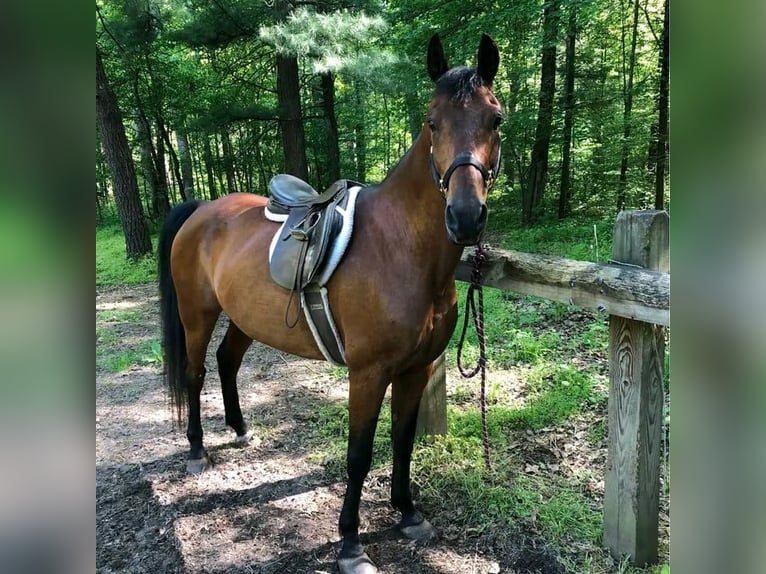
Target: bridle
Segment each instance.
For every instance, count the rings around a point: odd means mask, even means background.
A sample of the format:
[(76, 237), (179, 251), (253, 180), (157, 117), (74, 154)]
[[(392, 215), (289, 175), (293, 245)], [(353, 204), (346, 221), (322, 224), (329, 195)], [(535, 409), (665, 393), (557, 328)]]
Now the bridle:
[(443, 176), (440, 175), (435, 163), (433, 153), (433, 146), (431, 146), (429, 153), (429, 158), (431, 173), (439, 191), (445, 200), (450, 179), (455, 170), (460, 166), (469, 165), (477, 169), (482, 175), (485, 187), (487, 191), (493, 186), (499, 172), (501, 160), (501, 144), (498, 142), (497, 154), (495, 162), (491, 169), (487, 170), (483, 163), (478, 160), (472, 153), (462, 153), (457, 156), (445, 171)]

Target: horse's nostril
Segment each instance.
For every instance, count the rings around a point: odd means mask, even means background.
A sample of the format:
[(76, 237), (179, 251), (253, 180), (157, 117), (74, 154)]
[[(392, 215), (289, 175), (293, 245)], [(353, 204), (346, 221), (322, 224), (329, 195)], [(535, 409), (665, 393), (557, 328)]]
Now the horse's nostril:
[(447, 205), (445, 214), (446, 224), (451, 228), (457, 227), (458, 223), (457, 219), (451, 205)]
[(487, 221), (488, 217), (488, 209), (485, 203), (481, 205), (480, 213), (478, 221), (478, 225), (481, 229), (482, 228), (484, 227)]

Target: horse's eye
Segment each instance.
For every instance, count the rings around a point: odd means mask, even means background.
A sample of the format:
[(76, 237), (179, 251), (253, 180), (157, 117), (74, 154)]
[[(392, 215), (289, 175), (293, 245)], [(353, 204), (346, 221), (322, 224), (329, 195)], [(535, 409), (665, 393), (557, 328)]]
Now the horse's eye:
[(503, 116), (499, 115), (495, 117), (493, 124), (493, 128), (494, 130), (498, 130), (503, 120)]
[(427, 122), (429, 127), (432, 132), (436, 132), (436, 126), (434, 122), (431, 118), (428, 118)]

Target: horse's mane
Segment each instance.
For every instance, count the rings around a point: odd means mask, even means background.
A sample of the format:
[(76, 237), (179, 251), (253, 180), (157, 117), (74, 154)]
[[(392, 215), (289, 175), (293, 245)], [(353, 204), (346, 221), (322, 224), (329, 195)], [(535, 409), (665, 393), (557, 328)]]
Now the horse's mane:
[(441, 76), (436, 83), (435, 94), (449, 97), (452, 101), (459, 102), (465, 102), (469, 100), (477, 89), (482, 86), (487, 85), (483, 78), (480, 76), (475, 68), (461, 67), (451, 68)]

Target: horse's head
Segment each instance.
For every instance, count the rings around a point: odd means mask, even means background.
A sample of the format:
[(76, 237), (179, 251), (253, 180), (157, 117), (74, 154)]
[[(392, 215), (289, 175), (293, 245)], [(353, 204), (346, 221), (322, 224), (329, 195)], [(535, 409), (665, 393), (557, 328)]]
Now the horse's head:
[(427, 63), (429, 75), (435, 83), (435, 90), (428, 113), (428, 125), (431, 137), (431, 171), (437, 186), (446, 200), (445, 221), (450, 241), (460, 245), (478, 244), (486, 225), (488, 213), (486, 202), (487, 194), (497, 175), (501, 158), (499, 126), (503, 117), (502, 108), (490, 89), (499, 65), (498, 47), (488, 35), (482, 34), (476, 68), (457, 67), (449, 68), (438, 33), (432, 37), (429, 45)]

